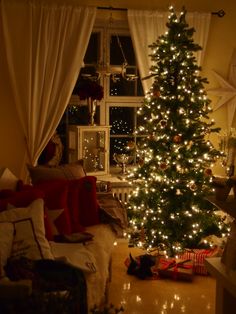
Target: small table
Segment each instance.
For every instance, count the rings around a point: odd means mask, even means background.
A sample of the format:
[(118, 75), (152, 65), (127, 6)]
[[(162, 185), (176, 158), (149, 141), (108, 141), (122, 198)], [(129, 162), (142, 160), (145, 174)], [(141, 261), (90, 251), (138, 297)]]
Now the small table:
[(215, 314), (232, 314), (236, 312), (236, 271), (231, 271), (227, 272), (225, 265), (221, 261), (220, 256), (215, 258), (206, 258), (205, 263), (206, 267), (209, 272), (216, 280), (216, 293)]

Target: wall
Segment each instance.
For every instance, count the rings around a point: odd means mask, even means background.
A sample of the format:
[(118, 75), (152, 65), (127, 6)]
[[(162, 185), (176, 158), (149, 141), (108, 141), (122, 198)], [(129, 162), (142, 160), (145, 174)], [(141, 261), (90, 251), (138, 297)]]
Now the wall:
[[(213, 69), (225, 78), (228, 78), (230, 61), (234, 48), (236, 48), (236, 39), (235, 35), (236, 23), (236, 1), (231, 1), (209, 0), (185, 0), (184, 4), (188, 12), (189, 11), (213, 12), (222, 9), (227, 13), (222, 19), (212, 15), (212, 18), (207, 49), (203, 66), (203, 71), (202, 76), (208, 77), (209, 83), (207, 88), (216, 88), (220, 86), (212, 74)], [(24, 169), (25, 151), (24, 138), (20, 124), (15, 112), (14, 103), (6, 70), (7, 70), (6, 64), (4, 58), (0, 58), (0, 66), (1, 70), (0, 75), (0, 145), (1, 149), (0, 160), (0, 164), (8, 167), (12, 169), (17, 176), (24, 176), (25, 167)], [(158, 9), (167, 10), (169, 1), (165, 0), (161, 1), (148, 0), (144, 1), (138, 0), (122, 0), (116, 1), (74, 0), (74, 2), (86, 5), (90, 5), (110, 7), (146, 9)], [(223, 129), (227, 127), (227, 104), (214, 112), (211, 117), (215, 119), (217, 125)], [(184, 2), (176, 0), (171, 2), (178, 11), (182, 8)], [(218, 163), (214, 169), (215, 173), (224, 174), (223, 168)], [(126, 11), (117, 12), (113, 16), (119, 15), (119, 18), (125, 18)], [(218, 99), (217, 97), (210, 96), (213, 108)], [(4, 50), (0, 43), (0, 55), (4, 57)], [(216, 146), (217, 144), (217, 136), (210, 138)], [(2, 36), (0, 28), (0, 38)], [(234, 120), (234, 127), (236, 125)]]
[(16, 176), (20, 177), (24, 177), (25, 173), (24, 160), (25, 162), (26, 153), (24, 140), (24, 136), (20, 122), (17, 115), (8, 75), (7, 66), (4, 47), (3, 48), (1, 37), (2, 39), (2, 35), (1, 22), (0, 24), (0, 70), (1, 68), (0, 75), (0, 149), (0, 167), (8, 167)]

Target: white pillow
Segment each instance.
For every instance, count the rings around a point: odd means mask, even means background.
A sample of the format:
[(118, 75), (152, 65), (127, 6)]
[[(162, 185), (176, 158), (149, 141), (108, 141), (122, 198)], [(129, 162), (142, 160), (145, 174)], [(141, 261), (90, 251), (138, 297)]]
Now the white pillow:
[(7, 168), (1, 168), (0, 171), (0, 190), (3, 189), (7, 189), (16, 190), (16, 186), (19, 179)]
[(39, 259), (45, 258), (54, 259), (48, 242), (45, 236), (44, 217), (44, 203), (42, 199), (37, 199), (31, 203), (28, 207), (22, 208), (15, 208), (0, 212), (0, 222), (12, 222), (14, 226), (14, 236), (11, 256), (15, 257), (20, 256), (24, 256), (34, 260)]
[(8, 257), (9, 258), (10, 257), (12, 248), (14, 232), (14, 228), (12, 223), (6, 222), (0, 222), (0, 277), (6, 276), (5, 275), (4, 266), (6, 265)]
[(96, 261), (94, 255), (83, 245), (85, 244), (75, 243), (64, 243), (50, 242), (52, 252), (55, 258), (59, 258), (60, 259), (62, 258), (71, 264), (87, 273), (92, 273), (96, 272), (97, 268)]

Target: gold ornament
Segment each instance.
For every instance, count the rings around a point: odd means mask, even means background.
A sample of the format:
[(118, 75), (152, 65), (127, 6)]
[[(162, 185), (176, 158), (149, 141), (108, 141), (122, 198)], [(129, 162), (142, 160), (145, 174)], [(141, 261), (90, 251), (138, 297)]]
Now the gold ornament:
[(162, 170), (166, 170), (168, 167), (166, 162), (162, 162), (161, 164), (160, 162), (160, 169)]
[(160, 121), (161, 127), (166, 127), (167, 123), (167, 121), (166, 120), (162, 120)]
[(189, 185), (190, 189), (190, 190), (195, 191), (197, 190), (197, 185), (194, 183), (192, 183)]

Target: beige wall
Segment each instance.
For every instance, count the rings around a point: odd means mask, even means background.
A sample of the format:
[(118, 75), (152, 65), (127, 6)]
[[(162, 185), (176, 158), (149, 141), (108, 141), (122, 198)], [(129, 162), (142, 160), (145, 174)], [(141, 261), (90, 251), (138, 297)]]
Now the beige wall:
[[(228, 78), (230, 60), (234, 49), (236, 46), (236, 4), (235, 0), (226, 0), (223, 2), (220, 0), (193, 0), (195, 1), (185, 0), (184, 3), (187, 11), (205, 11), (209, 12), (216, 11), (223, 8), (226, 14), (222, 19), (212, 15), (212, 18), (207, 49), (203, 66), (203, 76), (207, 77), (209, 81), (207, 88), (216, 88), (219, 86), (212, 73), (213, 69), (225, 78)], [(6, 166), (12, 169), (15, 174), (19, 176), (24, 176), (25, 145), (21, 127), (18, 119), (15, 113), (14, 104), (8, 78), (6, 74), (6, 63), (2, 57), (0, 59), (0, 145), (1, 149), (0, 158), (0, 166)], [(72, 0), (76, 3), (101, 6), (125, 8), (151, 9), (153, 8), (166, 10), (170, 1), (164, 0), (160, 1), (154, 0), (139, 1), (135, 0), (128, 1), (126, 0), (112, 1)], [(225, 129), (227, 124), (226, 109), (225, 105), (213, 113), (211, 117), (215, 119), (217, 126)], [(176, 0), (171, 2), (178, 10), (182, 8), (183, 1)], [(215, 168), (215, 172), (219, 174), (223, 174), (223, 170), (218, 164)], [(125, 17), (126, 12), (116, 12), (114, 16), (119, 14), (119, 18)], [(216, 97), (211, 97), (213, 109), (217, 99)], [(4, 50), (0, 43), (0, 55), (4, 56)], [(215, 137), (212, 139), (215, 145), (218, 139)], [(0, 38), (2, 36), (0, 28)]]
[[(7, 74), (7, 66), (5, 56), (5, 51), (2, 45), (2, 40), (0, 39), (0, 105), (0, 167), (6, 167), (10, 168), (13, 173), (17, 176), (22, 177), (24, 176), (23, 172), (24, 164), (25, 153), (24, 136), (22, 130), (16, 111), (12, 95), (10, 83)], [(2, 37), (2, 31), (0, 26), (0, 38)]]

